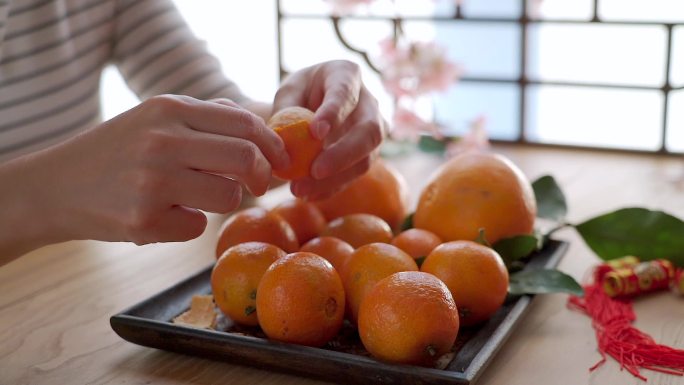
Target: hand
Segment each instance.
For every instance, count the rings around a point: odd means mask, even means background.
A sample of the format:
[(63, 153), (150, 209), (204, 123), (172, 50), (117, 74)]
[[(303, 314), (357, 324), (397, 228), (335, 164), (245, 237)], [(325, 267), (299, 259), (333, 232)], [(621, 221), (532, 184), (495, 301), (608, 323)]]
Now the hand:
[[(138, 244), (163, 241), (182, 241), (200, 236), (206, 225), (206, 216), (198, 210), (225, 213), (237, 208), (241, 200), (241, 183), (257, 196), (266, 193), (271, 176), (271, 164), (286, 167), (289, 161), (281, 139), (267, 127), (262, 119), (227, 100), (208, 102), (187, 97), (166, 95), (155, 97), (83, 134), (50, 149), (12, 161), (0, 168), (0, 184), (5, 185), (4, 177), (13, 180), (19, 195), (28, 192), (37, 216), (27, 220), (40, 223), (40, 229), (27, 230), (35, 238), (42, 233), (42, 238), (33, 241), (45, 243), (70, 239), (93, 239), (119, 241), (132, 241)], [(4, 225), (0, 217), (0, 230)]]
[(312, 178), (306, 178), (292, 182), (291, 189), (294, 195), (314, 200), (321, 199), (333, 194), (355, 178), (366, 172), (376, 149), (382, 141), (386, 132), (386, 124), (379, 111), (377, 102), (362, 83), (360, 69), (356, 64), (346, 61), (332, 61), (309, 67), (294, 73), (285, 80), (274, 98), (274, 112), (290, 106), (302, 106), (316, 112), (311, 125), (314, 136), (324, 140), (324, 150), (312, 164)]

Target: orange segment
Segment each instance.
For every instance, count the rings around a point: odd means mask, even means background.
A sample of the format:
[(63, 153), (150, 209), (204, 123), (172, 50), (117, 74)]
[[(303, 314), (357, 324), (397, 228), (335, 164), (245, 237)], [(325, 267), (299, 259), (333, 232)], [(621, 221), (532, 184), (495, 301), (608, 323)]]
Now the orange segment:
[(290, 167), (273, 171), (274, 175), (282, 179), (291, 180), (301, 179), (310, 176), (311, 166), (313, 162), (323, 149), (323, 142), (313, 137), (310, 128), (309, 120), (300, 120), (287, 125), (274, 127), (274, 131), (282, 138), (291, 161)]

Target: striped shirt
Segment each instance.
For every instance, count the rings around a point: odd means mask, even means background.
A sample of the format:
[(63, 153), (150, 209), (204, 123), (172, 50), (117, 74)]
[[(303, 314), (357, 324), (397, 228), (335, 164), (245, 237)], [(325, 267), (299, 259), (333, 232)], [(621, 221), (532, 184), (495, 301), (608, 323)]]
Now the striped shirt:
[(224, 97), (239, 101), (244, 98), (235, 84), (225, 78), (216, 59), (207, 52), (205, 45), (194, 36), (170, 0), (0, 0), (0, 161), (44, 148), (59, 142), (100, 122), (99, 82), (103, 68), (112, 62), (116, 65), (131, 89), (142, 99), (165, 93), (189, 95), (201, 99)]

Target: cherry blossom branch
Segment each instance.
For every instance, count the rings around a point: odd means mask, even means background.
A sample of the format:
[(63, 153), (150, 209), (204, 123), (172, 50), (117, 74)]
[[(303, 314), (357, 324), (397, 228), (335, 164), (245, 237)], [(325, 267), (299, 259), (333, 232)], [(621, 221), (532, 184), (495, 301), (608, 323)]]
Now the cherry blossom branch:
[(365, 51), (352, 46), (346, 39), (341, 32), (340, 23), (341, 18), (338, 16), (331, 16), (331, 18), (336, 36), (342, 45), (349, 50), (361, 56), (370, 69), (379, 74), (381, 74), (380, 69), (374, 64), (370, 58), (369, 54)]

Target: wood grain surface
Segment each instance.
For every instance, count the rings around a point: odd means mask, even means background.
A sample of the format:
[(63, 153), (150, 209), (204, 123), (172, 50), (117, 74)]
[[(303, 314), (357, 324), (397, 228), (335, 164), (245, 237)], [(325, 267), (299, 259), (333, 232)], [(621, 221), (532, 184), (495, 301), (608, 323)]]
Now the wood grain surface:
[[(110, 328), (109, 317), (174, 284), (212, 263), (217, 229), (223, 217), (212, 214), (204, 236), (190, 242), (148, 245), (140, 247), (131, 244), (77, 241), (44, 247), (0, 268), (0, 384), (318, 384), (313, 380), (146, 348), (123, 341)], [(684, 218), (684, 159), (647, 155), (622, 154), (516, 146), (496, 146), (495, 150), (509, 156), (531, 179), (551, 173), (563, 188), (568, 202), (571, 222), (577, 222), (620, 207), (637, 206), (661, 209)], [(529, 311), (477, 384), (555, 384), (564, 385), (643, 384), (610, 360), (591, 374), (587, 369), (599, 360), (594, 333), (588, 318), (566, 308), (567, 295), (536, 296)], [(656, 341), (684, 349), (684, 298), (665, 292), (636, 299), (637, 326), (654, 337)], [(598, 260), (572, 229), (558, 232), (558, 238), (572, 243), (559, 268), (580, 280)], [(409, 180), (414, 202), (432, 170), (442, 161), (436, 157), (418, 154), (392, 161)], [(649, 384), (684, 385), (684, 378), (644, 371)], [(260, 204), (268, 207), (289, 196), (282, 187), (261, 200)]]

